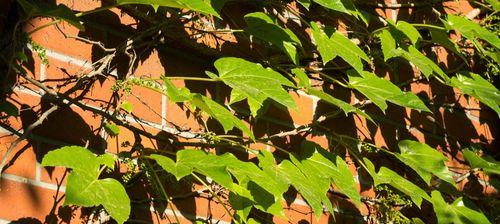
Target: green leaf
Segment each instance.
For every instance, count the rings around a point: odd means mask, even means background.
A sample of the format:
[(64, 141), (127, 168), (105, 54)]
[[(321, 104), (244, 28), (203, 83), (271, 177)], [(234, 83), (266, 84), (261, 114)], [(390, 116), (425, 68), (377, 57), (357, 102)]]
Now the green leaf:
[(278, 166), (278, 171), (281, 176), (291, 185), (296, 189), (312, 208), (316, 217), (319, 218), (323, 212), (323, 203), (329, 211), (333, 213), (333, 208), (327, 196), (320, 183), (312, 181), (296, 166), (288, 160), (283, 160)]
[(401, 56), (406, 59), (418, 68), (427, 78), (434, 74), (438, 75), (440, 77), (445, 81), (449, 81), (449, 78), (436, 63), (429, 58), (424, 55), (417, 49), (413, 46), (408, 46), (408, 47), (407, 51), (400, 49), (399, 50), (399, 56)]
[[(273, 156), (270, 152), (264, 150), (260, 150), (258, 155), (259, 161), (259, 167), (268, 175), (280, 185), (287, 186), (291, 185), (301, 193), (308, 203), (314, 210), (317, 217), (322, 214), (322, 200), (327, 200), (329, 199), (325, 195), (325, 191), (322, 191), (322, 186), (315, 182), (311, 184), (309, 188), (307, 185), (308, 181), (306, 176), (293, 164), (288, 160), (284, 160), (278, 165), (277, 165)], [(326, 201), (326, 207), (331, 206), (330, 201)], [(300, 182), (305, 181), (307, 182)]]
[(353, 200), (354, 203), (359, 207), (361, 203), (359, 193), (356, 189), (356, 184), (354, 177), (345, 161), (341, 157), (332, 155), (315, 143), (308, 141), (303, 141), (301, 145), (300, 165), (294, 162), (297, 167), (307, 176), (313, 181), (316, 179), (320, 182), (325, 179), (326, 183), (326, 189), (322, 189), (326, 191), (330, 188), (330, 180), (333, 181), (334, 185), (343, 193)]
[(500, 1), (496, 0), (485, 0), (487, 3), (491, 5), (494, 11), (500, 11)]
[(133, 108), (133, 105), (128, 101), (123, 101), (120, 107), (122, 109), (128, 113), (131, 113)]
[(41, 16), (55, 18), (63, 20), (82, 31), (85, 30), (84, 26), (80, 22), (77, 16), (73, 12), (70, 8), (63, 4), (56, 5), (52, 4), (42, 3), (44, 2), (38, 2), (34, 4), (26, 0), (16, 0), (21, 6), (27, 15), (28, 17), (32, 17)]
[(367, 114), (358, 108), (351, 105), (328, 94), (322, 91), (317, 90), (312, 88), (307, 88), (307, 93), (315, 96), (328, 103), (338, 107), (344, 112), (346, 116), (350, 113), (352, 112), (360, 115), (364, 117), (373, 122), (374, 122), (372, 118)]
[(203, 111), (208, 114), (219, 122), (223, 127), (226, 133), (227, 132), (235, 127), (239, 129), (244, 133), (252, 139), (256, 139), (255, 138), (252, 132), (242, 120), (238, 118), (234, 115), (227, 109), (223, 106), (209, 98), (198, 94), (194, 94), (190, 102), (190, 103), (199, 108)]
[(410, 197), (415, 204), (420, 207), (423, 199), (430, 201), (429, 195), (422, 189), (405, 178), (401, 176), (395, 172), (385, 167), (381, 167), (378, 173), (376, 173), (374, 165), (367, 158), (363, 158), (365, 165), (368, 169), (367, 171), (372, 177), (374, 181), (374, 185), (377, 186), (383, 184), (387, 184), (395, 188)]
[(324, 64), (334, 59), (337, 55), (335, 51), (336, 46), (324, 32), (315, 22), (311, 22), (310, 25), (311, 25), (311, 29), (312, 37), (322, 58)]
[[(200, 150), (182, 150), (177, 152), (177, 163), (167, 157), (152, 154), (151, 158), (155, 159), (166, 171), (173, 174), (179, 179), (193, 172), (199, 173), (208, 177), (229, 190), (234, 193), (232, 203), (240, 207), (240, 215), (244, 217), (247, 206), (254, 206), (261, 210), (278, 216), (285, 217), (281, 203), (283, 201), (282, 194), (288, 189), (288, 185), (282, 182), (278, 182), (272, 177), (251, 162), (245, 162), (241, 161), (231, 154), (227, 153), (220, 156), (212, 154), (206, 153)], [(239, 184), (233, 183), (232, 177), (236, 178)]]
[(302, 70), (297, 68), (295, 68), (291, 70), (294, 75), (295, 75), (298, 80), (297, 83), (297, 87), (299, 87), (306, 88), (311, 87), (311, 82), (309, 78), (306, 73)]
[(386, 61), (390, 59), (391, 58), (398, 56), (397, 54), (396, 47), (396, 41), (389, 31), (385, 29), (384, 29), (377, 35), (380, 39), (381, 43), (381, 47), (384, 57), (384, 61)]
[(490, 174), (495, 174), (500, 175), (500, 162), (499, 162), (495, 160), (491, 157), (486, 156), (482, 157), (480, 157), (475, 153), (472, 151), (466, 149), (466, 150), (463, 151), (463, 155), (466, 161), (470, 164), (471, 168), (481, 168), (485, 173)]
[(498, 36), (480, 25), (470, 20), (463, 16), (460, 16), (449, 14), (448, 13), (446, 22), (444, 21), (446, 27), (450, 30), (454, 30), (473, 42), (477, 38), (481, 39), (489, 43), (496, 48), (500, 50), (500, 40)]
[(439, 191), (433, 191), (431, 194), (433, 207), (437, 217), (439, 224), (451, 224), (449, 223), (458, 224), (489, 224), (489, 221), (482, 212), (474, 210), (466, 206), (467, 205), (462, 198), (458, 198), (451, 204), (446, 203), (446, 202)]
[(268, 42), (277, 47), (286, 53), (295, 64), (299, 64), (299, 57), (297, 53), (297, 47), (301, 46), (300, 40), (298, 38), (291, 30), (282, 28), (278, 24), (273, 21), (273, 19), (264, 13), (260, 12), (253, 13), (247, 14), (244, 18), (248, 26), (245, 28), (245, 32), (252, 34), (258, 38)]
[(386, 100), (395, 104), (405, 107), (407, 107), (421, 111), (430, 111), (420, 99), (412, 93), (406, 92), (401, 91), (398, 87), (388, 80), (379, 77), (372, 73), (368, 72), (357, 73), (353, 70), (348, 71), (349, 81), (349, 86), (357, 90), (362, 93), (372, 101), (376, 105), (383, 111), (385, 111), (387, 107)]
[(402, 192), (410, 197), (413, 202), (418, 206), (421, 206), (422, 199), (426, 199), (426, 200), (430, 201), (430, 198), (426, 192), (416, 185), (409, 181), (395, 172), (385, 167), (381, 167), (378, 173), (377, 173), (380, 183), (388, 184)]
[(396, 25), (396, 28), (402, 32), (411, 42), (411, 43), (416, 44), (419, 39), (422, 39), (422, 37), (417, 29), (412, 25), (404, 21), (398, 21)]
[(362, 60), (369, 62), (371, 61), (363, 50), (362, 50), (355, 44), (341, 33), (337, 31), (333, 33), (330, 37), (321, 30), (317, 24), (311, 21), (311, 32), (320, 54), (322, 57), (324, 65), (325, 64), (333, 59), (337, 56), (339, 56), (350, 65), (355, 69), (359, 71), (363, 71), (363, 65)]
[(221, 18), (216, 8), (220, 8), (221, 6), (215, 7), (219, 2), (215, 0), (116, 0), (118, 5), (133, 4), (141, 4), (150, 5), (154, 7), (162, 6), (166, 7), (179, 8), (185, 8), (194, 11), (200, 12), (204, 14), (211, 15)]
[(112, 136), (118, 136), (120, 133), (120, 128), (115, 124), (107, 122), (107, 123), (104, 124), (104, 127), (107, 133)]
[(479, 75), (472, 73), (463, 73), (456, 76), (457, 77), (452, 77), (451, 82), (452, 86), (459, 89), (463, 93), (472, 96), (480, 101), (492, 109), (500, 116), (500, 91), (492, 84), (483, 78)]
[(161, 167), (169, 173), (173, 174), (176, 178), (178, 180), (179, 180), (184, 177), (190, 175), (192, 171), (192, 168), (183, 164), (177, 163), (176, 163), (171, 159), (167, 157), (161, 155), (155, 154), (153, 154), (149, 156), (156, 161)]
[(342, 1), (343, 0), (313, 0), (313, 1), (322, 6), (326, 8), (341, 12), (349, 14), (349, 12), (344, 5)]
[(431, 36), (433, 42), (438, 44), (453, 52), (466, 62), (468, 61), (462, 53), (457, 43), (451, 40), (450, 39), (448, 33), (447, 34), (444, 30), (434, 29), (429, 29)]
[(182, 87), (184, 88), (177, 88), (171, 81), (171, 80), (166, 77), (161, 78), (163, 79), (165, 86), (165, 94), (172, 102), (176, 102), (176, 103), (190, 100), (192, 97), (192, 95), (189, 89)]
[(420, 111), (432, 112), (430, 110), (423, 102), (418, 96), (410, 92), (402, 92), (402, 94), (398, 95), (392, 97), (387, 99), (387, 101), (401, 106), (411, 108)]
[(417, 172), (427, 184), (430, 184), (431, 174), (433, 174), (454, 186), (455, 186), (455, 182), (452, 174), (448, 169), (445, 164), (447, 158), (438, 151), (425, 144), (414, 141), (408, 140), (403, 140), (398, 143), (400, 150), (400, 154), (394, 154), (397, 158)]
[(293, 99), (283, 87), (284, 86), (294, 86), (293, 83), (284, 77), (279, 73), (268, 68), (264, 68), (259, 64), (254, 63), (238, 58), (227, 57), (219, 59), (215, 62), (215, 66), (219, 72), (219, 78), (226, 84), (235, 90), (244, 95), (247, 99), (251, 100), (262, 107), (264, 101), (269, 98), (274, 100), (284, 106), (295, 110), (299, 110)]
[(17, 107), (13, 104), (7, 101), (4, 101), (0, 103), (0, 112), (6, 113), (5, 114), (8, 116), (18, 117), (19, 112)]
[(98, 179), (100, 172), (100, 166), (104, 165), (108, 167), (114, 167), (114, 161), (112, 155), (102, 155), (98, 157), (88, 150), (79, 146), (66, 146), (47, 153), (44, 157), (41, 164), (43, 166), (62, 166), (73, 169), (67, 179), (65, 205), (72, 204), (82, 206), (93, 206), (102, 205), (111, 216), (119, 223), (123, 223), (128, 219), (130, 212), (130, 200), (124, 188), (121, 183), (114, 179), (109, 178), (103, 179)]
[(307, 9), (309, 9), (309, 8), (311, 4), (311, 0), (297, 0), (297, 2)]

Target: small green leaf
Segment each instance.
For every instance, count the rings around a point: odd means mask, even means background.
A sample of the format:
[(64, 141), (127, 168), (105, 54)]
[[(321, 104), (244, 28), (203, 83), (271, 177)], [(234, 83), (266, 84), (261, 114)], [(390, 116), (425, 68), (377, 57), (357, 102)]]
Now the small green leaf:
[(194, 94), (190, 102), (192, 104), (211, 116), (213, 118), (217, 120), (223, 127), (226, 133), (227, 132), (235, 127), (239, 129), (244, 133), (248, 135), (251, 139), (255, 138), (252, 132), (243, 121), (232, 114), (228, 109), (207, 97), (198, 94)]
[(490, 224), (490, 222), (485, 216), (482, 212), (474, 210), (468, 207), (467, 208), (467, 204), (471, 204), (471, 202), (465, 203), (465, 201), (461, 198), (456, 199), (452, 204), (448, 204), (444, 199), (439, 191), (433, 191), (431, 194), (433, 207), (437, 217), (439, 224), (451, 224), (449, 223), (458, 224)]
[(162, 155), (152, 154), (150, 157), (156, 161), (161, 167), (169, 173), (173, 174), (176, 178), (178, 180), (179, 180), (184, 177), (189, 175), (192, 171), (192, 168), (185, 165), (181, 163), (176, 163), (171, 159)]
[(297, 0), (297, 2), (307, 9), (309, 9), (309, 8), (311, 4), (311, 0)]
[(462, 53), (457, 43), (451, 40), (450, 39), (448, 33), (442, 30), (436, 29), (429, 29), (431, 36), (433, 42), (438, 44), (453, 52), (466, 62), (468, 61)]
[(416, 185), (404, 178), (399, 175), (395, 172), (385, 167), (381, 167), (377, 175), (379, 179), (380, 183), (388, 184), (402, 192), (410, 197), (413, 202), (418, 206), (421, 206), (422, 199), (426, 199), (426, 200), (430, 201), (430, 198), (426, 192)]
[(412, 44), (416, 44), (419, 39), (422, 39), (422, 37), (416, 28), (412, 25), (404, 21), (398, 21), (395, 27), (399, 30), (410, 40)]
[(478, 24), (470, 20), (463, 16), (460, 16), (449, 14), (448, 13), (446, 22), (444, 21), (446, 27), (450, 30), (454, 30), (458, 32), (468, 39), (473, 41), (477, 38), (481, 39), (489, 43), (496, 48), (500, 50), (500, 38), (495, 34)]
[(485, 173), (490, 174), (495, 174), (500, 175), (500, 162), (499, 162), (495, 160), (491, 157), (486, 156), (482, 157), (480, 157), (475, 153), (467, 149), (463, 151), (463, 155), (466, 161), (470, 164), (471, 168), (481, 168)]
[(349, 81), (349, 86), (361, 92), (362, 93), (383, 111), (385, 111), (387, 107), (386, 100), (388, 101), (404, 107), (407, 107), (421, 111), (430, 111), (420, 99), (412, 93), (406, 92), (401, 91), (398, 87), (388, 80), (379, 77), (372, 73), (368, 72), (357, 73), (353, 70), (348, 71)]
[(394, 57), (399, 56), (397, 55), (396, 46), (396, 41), (388, 30), (384, 29), (377, 35), (380, 39), (381, 43), (381, 47), (384, 57), (384, 61), (386, 61)]
[(306, 73), (302, 70), (297, 68), (295, 68), (291, 70), (294, 75), (295, 75), (298, 80), (297, 83), (297, 87), (301, 87), (306, 88), (311, 87), (311, 82), (309, 78)]
[(104, 124), (104, 128), (108, 134), (110, 134), (112, 136), (118, 136), (120, 133), (120, 129), (116, 124), (107, 122), (107, 123)]
[(479, 75), (472, 73), (463, 73), (461, 74), (457, 74), (456, 77), (452, 77), (451, 82), (452, 86), (459, 89), (463, 93), (472, 96), (480, 101), (492, 109), (500, 116), (500, 91), (492, 84), (483, 78)]
[(122, 109), (128, 113), (131, 113), (133, 108), (133, 105), (128, 101), (123, 101), (120, 107)]
[(424, 55), (417, 49), (413, 46), (408, 46), (407, 51), (403, 50), (399, 48), (399, 56), (400, 56), (406, 59), (418, 68), (426, 77), (430, 77), (433, 74), (435, 74), (442, 78), (445, 82), (449, 80), (449, 78), (436, 63), (429, 58)]
[(29, 18), (30, 17), (34, 17), (39, 16), (50, 17), (59, 19), (63, 20), (82, 31), (86, 29), (84, 27), (80, 22), (77, 16), (73, 12), (70, 8), (63, 4), (56, 5), (52, 4), (42, 3), (44, 2), (38, 2), (35, 4), (25, 0), (16, 0), (21, 6)]
[(299, 110), (293, 99), (283, 87), (284, 86), (293, 86), (295, 85), (279, 73), (268, 68), (264, 68), (259, 64), (254, 63), (238, 58), (233, 58), (229, 57), (219, 59), (215, 62), (215, 66), (219, 72), (219, 77), (224, 83), (245, 96), (245, 98), (252, 100), (258, 105), (263, 106), (264, 101), (269, 98), (274, 100), (284, 106), (295, 110)]
[(161, 79), (163, 79), (165, 86), (165, 94), (172, 102), (176, 102), (176, 103), (190, 100), (192, 96), (191, 92), (186, 88), (182, 88), (178, 89), (171, 81), (168, 77), (164, 77)]
[(403, 140), (398, 143), (400, 150), (400, 154), (395, 154), (397, 158), (417, 172), (427, 184), (430, 184), (431, 174), (433, 174), (454, 186), (455, 186), (455, 182), (452, 174), (445, 165), (446, 157), (436, 150), (425, 144), (414, 141), (408, 140)]
[(337, 47), (324, 32), (315, 22), (311, 22), (310, 25), (311, 25), (311, 29), (312, 37), (322, 58), (324, 64), (334, 59), (337, 55), (335, 49)]
[(295, 64), (299, 64), (299, 57), (297, 53), (297, 47), (301, 46), (300, 40), (298, 38), (291, 30), (282, 28), (276, 23), (269, 16), (264, 13), (260, 12), (253, 13), (247, 14), (244, 18), (248, 26), (244, 31), (251, 34), (258, 38), (268, 42), (277, 47), (286, 53)]

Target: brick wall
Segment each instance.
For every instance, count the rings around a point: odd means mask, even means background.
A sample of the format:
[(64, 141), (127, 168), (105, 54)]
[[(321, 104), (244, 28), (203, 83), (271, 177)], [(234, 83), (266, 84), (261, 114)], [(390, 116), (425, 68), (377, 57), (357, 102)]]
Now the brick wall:
[[(59, 168), (44, 168), (39, 164), (44, 154), (58, 146), (67, 144), (86, 145), (97, 148), (106, 145), (106, 150), (114, 153), (130, 149), (122, 144), (127, 141), (133, 142), (133, 133), (122, 128), (122, 133), (115, 138), (106, 135), (102, 128), (103, 118), (92, 112), (73, 105), (56, 111), (32, 132), (30, 140), (21, 140), (8, 159), (8, 164), (0, 181), (0, 223), (17, 220), (24, 223), (42, 223), (46, 222), (79, 223), (99, 214), (92, 210), (63, 206), (66, 170)], [(432, 98), (435, 94), (457, 106), (471, 108), (485, 108), (481, 110), (453, 110), (445, 108), (434, 108), (438, 112), (433, 119), (413, 111), (391, 105), (384, 115), (373, 107), (367, 109), (382, 119), (389, 119), (396, 122), (385, 122), (378, 128), (355, 116), (328, 120), (324, 125), (340, 133), (361, 137), (378, 145), (392, 147), (397, 139), (412, 138), (447, 151), (451, 163), (463, 167), (461, 155), (456, 153), (458, 146), (449, 138), (443, 139), (443, 128), (451, 137), (465, 141), (484, 143), (493, 151), (499, 122), (496, 114), (480, 105), (475, 99), (468, 100), (455, 90), (441, 86), (433, 86), (425, 82), (414, 82), (410, 88), (413, 92)], [(32, 40), (46, 48), (48, 63), (42, 63), (38, 56), (31, 53), (31, 61), (27, 67), (31, 76), (61, 93), (71, 87), (71, 80), (91, 70), (93, 65), (99, 58), (99, 48), (92, 44), (77, 40), (70, 36), (85, 36), (103, 43), (108, 47), (113, 47), (127, 35), (142, 29), (135, 19), (115, 9), (88, 18), (87, 30), (83, 32), (64, 23), (59, 27), (66, 35), (53, 25), (33, 34)], [(126, 189), (131, 197), (133, 210), (131, 221), (150, 223), (170, 223), (174, 212), (181, 216), (183, 222), (189, 223), (196, 219), (209, 220), (220, 223), (230, 223), (229, 218), (222, 207), (205, 191), (195, 196), (186, 194), (202, 187), (179, 183), (184, 189), (166, 185), (169, 195), (174, 196), (174, 208), (167, 208), (161, 203), (153, 203), (140, 201), (149, 197), (145, 191), (152, 187), (140, 182)], [(179, 129), (195, 132), (200, 131), (200, 125), (183, 107), (168, 101), (164, 96), (142, 88), (134, 87), (133, 94), (124, 97), (134, 105), (133, 114), (125, 118), (129, 123), (154, 135), (159, 135)], [(160, 46), (139, 57), (138, 67), (132, 74), (137, 77), (158, 77), (164, 74), (175, 76), (202, 75), (211, 66), (202, 55), (190, 55), (190, 49)], [(0, 159), (17, 138), (15, 133), (21, 133), (46, 110), (50, 103), (44, 99), (42, 90), (27, 83), (19, 83), (9, 101), (21, 108), (19, 117), (4, 121), (11, 129), (0, 129)], [(316, 98), (300, 92), (292, 95), (301, 110), (286, 113), (273, 107), (253, 128), (258, 137), (280, 133), (311, 122), (315, 117), (331, 109)], [(316, 221), (304, 200), (291, 193), (285, 206), (290, 223), (329, 223), (335, 221), (340, 223), (365, 222), (370, 211), (365, 207), (355, 208), (348, 200), (332, 197), (332, 201), (337, 207), (336, 219), (326, 214)], [(106, 111), (108, 102), (114, 103), (111, 88), (119, 75), (124, 73), (123, 68), (118, 68), (106, 77), (90, 86), (87, 92), (77, 91), (85, 96), (79, 101), (90, 108)], [(177, 86), (187, 86), (193, 90), (216, 96), (225, 94), (221, 86), (176, 81)], [(100, 7), (100, 1), (86, 0), (57, 0), (75, 10), (84, 11)], [(467, 13), (473, 9), (466, 1), (449, 2), (447, 10)], [(378, 11), (383, 16), (392, 18), (409, 16), (412, 11), (406, 10), (387, 9)], [(374, 192), (363, 184), (363, 174), (357, 175), (357, 168), (352, 164), (352, 170), (356, 175), (362, 196), (373, 196)], [(289, 138), (272, 141), (277, 145), (292, 149), (300, 139)], [(32, 20), (24, 27), (27, 32), (51, 21), (41, 18)], [(306, 137), (325, 147), (329, 147), (329, 140), (320, 134)], [(143, 137), (142, 142), (145, 147), (158, 148), (164, 143)], [(238, 49), (230, 44), (224, 51), (237, 56)], [(254, 148), (272, 150), (269, 146), (255, 143)], [(488, 194), (494, 191), (486, 184), (482, 190)], [(355, 98), (351, 93), (344, 93), (349, 98), (354, 102)], [(441, 53), (442, 63), (447, 64), (446, 56)], [(275, 218), (275, 222), (286, 224), (285, 220)], [(340, 98), (343, 93), (336, 91)], [(402, 2), (393, 0), (387, 3)], [(186, 137), (193, 135), (186, 132)]]

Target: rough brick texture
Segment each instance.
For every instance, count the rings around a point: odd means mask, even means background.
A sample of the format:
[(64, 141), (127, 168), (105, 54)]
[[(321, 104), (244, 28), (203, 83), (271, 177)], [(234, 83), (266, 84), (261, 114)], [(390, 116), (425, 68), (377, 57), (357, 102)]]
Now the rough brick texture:
[[(133, 133), (124, 129), (117, 138), (107, 136), (102, 130), (103, 119), (93, 113), (73, 106), (59, 109), (32, 133), (38, 136), (37, 140), (24, 140), (14, 149), (4, 174), (0, 180), (0, 220), (18, 220), (27, 223), (42, 223), (56, 220), (65, 223), (80, 223), (89, 217), (90, 211), (62, 205), (66, 170), (61, 168), (42, 168), (39, 164), (44, 154), (60, 144), (73, 144), (98, 148), (104, 144), (109, 152), (117, 153), (131, 148), (123, 143), (135, 141)], [(498, 133), (499, 122), (496, 114), (488, 109), (464, 111), (443, 108), (439, 110), (438, 120), (434, 121), (422, 114), (391, 105), (384, 116), (376, 107), (369, 106), (368, 111), (396, 120), (397, 124), (382, 124), (379, 129), (356, 116), (327, 120), (324, 125), (337, 132), (365, 138), (378, 146), (394, 147), (395, 139), (411, 138), (438, 147), (447, 147), (456, 150), (458, 146), (449, 144), (440, 139), (444, 128), (450, 135), (463, 141), (482, 142), (494, 149), (493, 143)], [(97, 47), (70, 37), (81, 35), (103, 42), (106, 46), (113, 47), (123, 38), (120, 33), (133, 33), (137, 27), (134, 19), (115, 11), (103, 13), (96, 21), (104, 23), (98, 27), (88, 22), (89, 29), (83, 33), (63, 22), (59, 28), (68, 36), (64, 35), (53, 25), (35, 33), (32, 37), (34, 41), (47, 49), (48, 64), (43, 64), (34, 53), (29, 75), (58, 91), (65, 92), (69, 87), (65, 83), (88, 72), (99, 55)], [(195, 197), (174, 199), (174, 210), (159, 203), (140, 202), (148, 197), (144, 191), (151, 188), (148, 183), (128, 189), (133, 202), (131, 219), (153, 223), (167, 223), (173, 220), (173, 212), (178, 213), (183, 223), (189, 223), (196, 219), (207, 219), (229, 223), (230, 219), (221, 206), (205, 192)], [(162, 134), (161, 130), (176, 127), (186, 130), (199, 131), (200, 125), (191, 112), (180, 105), (170, 102), (160, 94), (135, 86), (131, 94), (125, 98), (134, 105), (133, 113), (142, 120), (129, 119), (131, 124), (154, 135)], [(307, 124), (331, 108), (314, 97), (301, 93), (292, 93), (299, 106), (299, 110), (286, 112), (273, 107), (253, 128), (258, 137), (290, 130), (297, 126)], [(175, 76), (193, 75), (200, 76), (207, 68), (206, 63), (197, 63), (160, 49), (141, 57), (133, 76), (156, 78), (164, 74)], [(292, 195), (285, 208), (289, 223), (353, 223), (365, 222), (365, 217), (369, 212), (366, 207), (356, 208), (349, 200), (332, 199), (338, 210), (334, 217), (325, 214), (319, 220), (315, 219), (305, 201)], [(47, 109), (48, 102), (41, 96), (42, 92), (38, 88), (27, 85), (39, 92), (17, 87), (10, 101), (21, 109), (19, 118), (7, 120), (14, 131), (21, 131), (35, 121), (40, 112)], [(78, 91), (71, 96), (82, 94), (81, 102), (89, 106), (102, 109), (113, 99), (111, 88), (117, 80), (108, 77), (94, 84), (87, 92)], [(482, 107), (475, 99), (466, 99), (455, 90), (441, 86), (432, 86), (424, 82), (417, 82), (409, 86), (412, 92), (430, 97), (437, 95), (456, 100), (456, 105), (473, 108)], [(214, 85), (175, 81), (176, 85), (187, 86), (194, 91), (215, 96), (225, 91)], [(88, 10), (100, 7), (100, 1), (84, 0), (58, 0), (76, 10)], [(0, 158), (17, 138), (7, 130), (0, 130)], [(466, 13), (472, 9), (466, 1), (449, 1), (447, 10)], [(52, 21), (44, 17), (31, 20), (24, 30), (28, 31)], [(403, 17), (409, 13), (390, 9), (384, 10), (376, 9), (382, 16), (393, 18), (398, 14)], [(154, 149), (165, 147), (165, 143), (143, 138), (142, 143), (144, 147)], [(327, 149), (330, 143), (324, 135), (306, 136)], [(285, 140), (273, 140), (273, 144), (288, 147), (301, 139), (290, 138)], [(364, 196), (373, 196), (373, 191), (360, 183), (359, 189)], [(464, 165), (456, 160), (462, 156), (452, 152), (450, 156), (450, 164)], [(173, 186), (166, 186), (171, 195), (182, 195), (186, 189), (169, 189)], [(253, 144), (253, 148), (273, 150), (263, 144)], [(363, 178), (357, 174), (357, 170), (351, 161), (353, 175), (358, 175), (361, 183)], [(287, 223), (284, 219), (274, 218), (275, 223)], [(484, 191), (488, 193), (494, 192), (491, 187), (485, 186)], [(344, 98), (349, 94), (335, 93)], [(117, 68), (116, 72), (121, 73), (124, 68)], [(465, 180), (460, 186), (467, 185)], [(225, 49), (230, 52), (235, 49)], [(445, 54), (441, 59), (447, 59)], [(384, 163), (383, 157), (379, 162)]]

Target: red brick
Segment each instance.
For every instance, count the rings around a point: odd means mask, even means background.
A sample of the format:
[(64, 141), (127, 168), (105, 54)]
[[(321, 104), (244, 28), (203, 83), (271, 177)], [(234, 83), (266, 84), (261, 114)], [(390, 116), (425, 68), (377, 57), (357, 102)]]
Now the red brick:
[[(33, 179), (35, 178), (35, 171), (36, 157), (31, 145), (27, 140), (22, 140), (24, 141), (19, 142), (15, 148), (11, 151), (7, 160), (6, 161), (6, 166), (3, 171), (7, 174), (11, 174), (28, 178)], [(18, 138), (3, 134), (0, 138), (0, 158), (4, 158), (6, 152), (16, 140)]]

